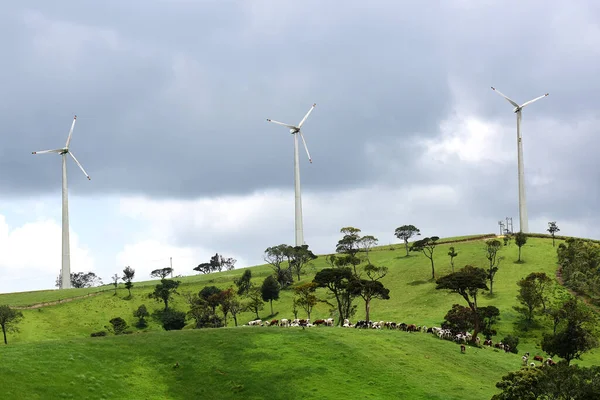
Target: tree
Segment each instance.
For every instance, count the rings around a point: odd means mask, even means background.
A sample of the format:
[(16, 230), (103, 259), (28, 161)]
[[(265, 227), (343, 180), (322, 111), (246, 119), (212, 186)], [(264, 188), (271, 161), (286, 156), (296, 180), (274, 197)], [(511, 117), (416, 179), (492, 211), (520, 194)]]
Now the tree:
[(8, 305), (0, 305), (0, 326), (2, 329), (4, 339), (4, 343), (7, 344), (7, 332), (18, 332), (17, 324), (20, 322), (23, 317), (23, 315), (20, 311), (11, 309)]
[(358, 294), (350, 288), (350, 282), (353, 278), (352, 270), (348, 267), (337, 267), (335, 268), (325, 268), (318, 272), (312, 280), (318, 285), (316, 286), (328, 289), (336, 300), (339, 315), (338, 322), (340, 325), (344, 318), (349, 318), (356, 307), (351, 304)]
[(266, 302), (270, 302), (271, 314), (273, 316), (273, 308), (272, 304), (273, 300), (278, 300), (279, 298), (280, 288), (279, 284), (273, 275), (268, 275), (265, 279), (262, 284), (261, 288), (261, 292), (262, 300)]
[(479, 307), (478, 309), (479, 321), (481, 321), (481, 332), (485, 335), (486, 339), (490, 339), (498, 333), (493, 329), (493, 325), (497, 323), (499, 319), (500, 311), (497, 307), (493, 306), (488, 306), (486, 307)]
[(134, 278), (135, 274), (135, 270), (133, 269), (129, 266), (127, 266), (123, 271), (124, 275), (122, 279), (125, 283), (125, 287), (127, 288), (129, 293), (129, 297), (131, 298), (131, 289), (133, 286), (132, 279)]
[(546, 289), (553, 281), (545, 273), (541, 272), (542, 273), (531, 273), (526, 277), (517, 282), (519, 289), (517, 300), (525, 307), (514, 307), (514, 309), (524, 314), (527, 321), (531, 322), (536, 308), (543, 305), (543, 311), (546, 312), (546, 305), (547, 297), (545, 294)]
[(215, 286), (206, 286), (200, 290), (199, 295), (207, 304), (210, 308), (212, 312), (212, 315), (216, 315), (216, 308), (221, 304), (222, 300), (221, 296), (222, 290)]
[(137, 310), (133, 312), (133, 317), (138, 318), (138, 322), (136, 323), (136, 327), (141, 328), (147, 327), (147, 323), (145, 319), (147, 317), (150, 315), (145, 305), (143, 304), (139, 306)]
[(485, 242), (486, 246), (486, 257), (489, 262), (489, 267), (487, 271), (488, 277), (490, 284), (490, 295), (493, 295), (493, 284), (495, 275), (499, 268), (499, 265), (501, 258), (497, 257), (498, 251), (501, 249), (502, 245), (500, 241), (496, 239), (490, 239)]
[(160, 322), (165, 330), (181, 330), (185, 326), (186, 316), (186, 312), (170, 309), (166, 309), (164, 310), (156, 310), (153, 314), (153, 318)]
[(368, 263), (370, 263), (369, 256), (369, 251), (370, 251), (372, 247), (376, 246), (378, 242), (378, 239), (371, 235), (367, 235), (362, 237), (359, 239), (359, 246), (365, 251), (365, 255)]
[(452, 272), (456, 272), (454, 270), (454, 259), (457, 255), (458, 257), (458, 253), (456, 252), (454, 247), (450, 247), (449, 249), (448, 256), (450, 256), (450, 260)]
[(207, 286), (197, 295), (192, 295), (186, 294), (185, 296), (190, 308), (187, 314), (196, 321), (195, 328), (217, 328), (223, 326), (223, 321), (220, 317), (216, 315), (216, 306), (218, 305), (221, 291), (217, 288), (213, 286)]
[(124, 319), (120, 317), (116, 317), (114, 318), (113, 318), (109, 321), (111, 325), (109, 326), (105, 326), (106, 329), (112, 332), (116, 335), (120, 335), (125, 333), (128, 327), (128, 325)]
[(432, 280), (435, 280), (435, 273), (433, 255), (439, 237), (435, 236), (427, 237), (423, 239), (414, 242), (410, 249), (412, 251), (420, 251), (430, 260), (432, 269)]
[(290, 257), (289, 263), (292, 270), (296, 273), (298, 281), (300, 281), (300, 276), (305, 265), (314, 259), (318, 258), (310, 249), (309, 251), (308, 245), (303, 245), (294, 247), (288, 246), (286, 255)]
[[(264, 258), (266, 262), (270, 264), (274, 271), (278, 282), (282, 288), (289, 286), (293, 281), (293, 276), (291, 268), (291, 263), (293, 247), (283, 244), (266, 248)], [(288, 260), (288, 266), (286, 269), (282, 266), (286, 259)]]
[(436, 290), (448, 290), (452, 293), (456, 293), (460, 295), (464, 298), (472, 312), (474, 325), (474, 332), (472, 336), (474, 342), (480, 330), (481, 323), (477, 305), (477, 296), (480, 290), (489, 290), (486, 284), (487, 278), (487, 272), (483, 269), (468, 265), (458, 271), (440, 278), (436, 282)]
[(518, 247), (518, 258), (517, 262), (521, 262), (521, 253), (522, 247), (526, 244), (527, 240), (527, 236), (526, 234), (522, 232), (518, 232), (515, 236), (515, 243)]
[(442, 329), (449, 329), (453, 332), (468, 332), (472, 330), (474, 326), (474, 321), (473, 314), (472, 310), (468, 307), (463, 306), (458, 304), (453, 304), (451, 309), (447, 313), (444, 318), (444, 322), (442, 324)]
[(227, 316), (230, 312), (234, 318), (235, 326), (237, 326), (237, 315), (240, 311), (241, 305), (239, 301), (233, 288), (229, 288), (221, 292), (220, 296), (221, 300), (220, 306), (223, 313), (224, 317), (225, 326), (227, 326)]
[[(241, 303), (237, 297), (236, 296), (232, 296), (231, 300), (226, 300), (226, 303), (230, 313), (231, 313), (236, 327), (238, 326), (237, 317), (237, 315), (243, 311), (243, 307)], [(223, 308), (226, 305), (222, 305)]]
[(555, 233), (560, 231), (555, 221), (551, 222), (548, 222), (548, 227), (547, 231), (551, 234), (552, 238), (553, 248), (555, 245)]
[(115, 292), (114, 294), (116, 297), (117, 293), (118, 281), (120, 280), (120, 276), (119, 278), (118, 274), (116, 274), (110, 278), (113, 280), (113, 284), (115, 288)]
[[(93, 272), (73, 272), (70, 274), (71, 286), (74, 288), (81, 288), (92, 287), (98, 285), (102, 285), (102, 279)], [(60, 288), (61, 276), (57, 277), (55, 286)]]
[(224, 269), (227, 271), (234, 269), (234, 266), (237, 260), (233, 258), (226, 258), (218, 253), (210, 258), (209, 262), (200, 264), (193, 269), (206, 274), (213, 272), (220, 272)]
[(237, 293), (239, 295), (246, 295), (249, 290), (252, 284), (251, 282), (251, 278), (252, 274), (250, 269), (245, 269), (244, 272), (240, 278), (234, 278), (234, 283), (237, 287), (238, 288)]
[(342, 255), (338, 256), (336, 262), (341, 266), (345, 266), (352, 265), (355, 274), (357, 273), (356, 268), (362, 261), (358, 256), (358, 254), (361, 248), (361, 237), (359, 234), (361, 230), (354, 227), (343, 227), (340, 231), (344, 236), (338, 242), (336, 246), (336, 252)]
[(312, 310), (315, 305), (319, 302), (319, 300), (314, 293), (318, 285), (314, 282), (308, 282), (294, 288), (294, 292), (295, 296), (294, 300), (294, 304), (301, 307), (305, 310), (307, 314), (307, 318), (310, 319)]
[(364, 267), (364, 271), (369, 279), (361, 279), (361, 277), (355, 275), (350, 282), (350, 288), (351, 292), (356, 293), (362, 297), (365, 302), (366, 321), (370, 321), (370, 308), (372, 299), (380, 299), (385, 300), (389, 299), (389, 289), (385, 288), (383, 284), (379, 281), (388, 274), (388, 268), (384, 266), (378, 267), (369, 263)]
[(157, 284), (153, 292), (148, 295), (149, 298), (153, 298), (157, 301), (163, 301), (165, 306), (164, 308), (165, 312), (168, 308), (168, 303), (172, 298), (174, 294), (178, 294), (177, 289), (181, 281), (177, 281), (168, 279), (162, 279), (161, 283)]
[(157, 278), (164, 279), (173, 272), (173, 269), (169, 267), (165, 267), (167, 268), (154, 269), (156, 270), (151, 271), (150, 276), (153, 277)]
[(408, 241), (411, 237), (420, 235), (420, 230), (413, 225), (404, 225), (395, 229), (395, 236), (399, 239), (403, 240), (405, 245), (406, 252), (406, 256), (409, 257), (409, 250)]
[(258, 312), (264, 308), (264, 302), (262, 298), (262, 293), (260, 288), (252, 286), (249, 291), (247, 295), (249, 300), (246, 304), (246, 309), (255, 313), (256, 319), (260, 319)]
[(561, 323), (562, 327), (557, 333), (551, 334), (544, 334), (541, 344), (542, 350), (552, 356), (557, 355), (562, 358), (569, 364), (574, 359), (580, 359), (582, 354), (598, 346), (598, 341), (592, 332), (597, 321), (594, 313), (576, 299), (578, 298), (573, 298), (563, 303), (562, 308), (564, 317)]

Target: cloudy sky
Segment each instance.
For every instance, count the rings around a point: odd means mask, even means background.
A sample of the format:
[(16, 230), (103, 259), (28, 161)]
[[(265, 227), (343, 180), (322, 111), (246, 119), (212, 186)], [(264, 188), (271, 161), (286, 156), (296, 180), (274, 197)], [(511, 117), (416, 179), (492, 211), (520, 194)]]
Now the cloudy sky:
[(68, 160), (72, 271), (94, 271), (105, 280), (128, 265), (136, 269), (137, 280), (148, 279), (151, 269), (169, 266), (170, 256), (177, 274), (192, 274), (192, 268), (216, 252), (238, 259), (237, 267), (260, 264), (265, 247), (294, 242), (293, 138), (286, 129), (266, 122), (265, 118), (298, 123), (313, 102), (318, 104), (303, 129), (314, 164), (301, 157), (305, 241), (318, 253), (332, 252), (342, 226), (354, 226), (386, 243), (395, 242), (394, 228), (414, 223), (426, 235), (450, 236), (498, 231), (497, 221), (511, 215), (518, 230), (515, 114), (509, 104), (490, 89), (492, 85), (521, 104), (548, 91), (551, 95), (524, 110), (522, 127), (530, 231), (541, 232), (555, 219), (564, 234), (600, 238), (598, 133), (600, 37), (600, 3), (593, 1), (504, 0), (386, 1), (167, 0), (39, 1), (5, 3), (0, 18), (0, 87), (0, 292), (52, 288), (61, 266), (61, 162), (58, 154), (31, 155), (32, 151), (63, 147), (74, 113), (78, 116), (70, 148), (92, 177), (89, 182), (73, 162)]

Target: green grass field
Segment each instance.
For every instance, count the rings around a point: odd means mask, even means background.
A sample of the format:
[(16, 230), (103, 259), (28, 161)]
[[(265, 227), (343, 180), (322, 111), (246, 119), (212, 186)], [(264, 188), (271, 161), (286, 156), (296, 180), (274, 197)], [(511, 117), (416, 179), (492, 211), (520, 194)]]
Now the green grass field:
[[(124, 300), (128, 292), (120, 286), (117, 297), (112, 289), (92, 296), (41, 308), (24, 310), (19, 334), (9, 334), (9, 346), (0, 346), (0, 384), (16, 398), (41, 398), (50, 389), (53, 397), (92, 398), (374, 398), (483, 399), (496, 393), (495, 384), (507, 371), (520, 368), (520, 356), (470, 347), (466, 354), (461, 354), (457, 345), (426, 334), (383, 330), (372, 331), (338, 328), (319, 328), (233, 327), (233, 321), (229, 317), (228, 328), (166, 332), (152, 320), (143, 333), (118, 337), (90, 338), (90, 333), (104, 329), (110, 319), (119, 316), (134, 325), (133, 310), (145, 303), (150, 312), (163, 306), (147, 296), (158, 281), (135, 282), (131, 300)], [(389, 272), (382, 282), (390, 289), (390, 300), (371, 302), (371, 319), (439, 326), (452, 303), (465, 304), (460, 296), (435, 290), (429, 259), (414, 252), (406, 258), (403, 244), (380, 247), (368, 255), (374, 264), (388, 266)], [(495, 342), (510, 334), (520, 336), (519, 353), (543, 354), (537, 345), (543, 329), (550, 325), (539, 316), (540, 328), (523, 331), (518, 324), (518, 314), (511, 308), (516, 305), (517, 281), (531, 272), (544, 272), (555, 278), (556, 250), (548, 238), (530, 238), (522, 250), (523, 263), (516, 263), (518, 249), (513, 243), (499, 251), (504, 258), (496, 277), (493, 297), (485, 295), (479, 298), (480, 305), (494, 305), (502, 311)], [(454, 260), (457, 268), (470, 264), (482, 267), (486, 265), (484, 240), (440, 244), (435, 251), (436, 277), (451, 273), (447, 251), (452, 245), (459, 254)], [(101, 288), (30, 292), (0, 295), (0, 304), (27, 305), (108, 289)], [(184, 277), (179, 292), (197, 292), (207, 285), (229, 288), (242, 269), (222, 273)], [(292, 291), (282, 291), (280, 300), (273, 303), (275, 315), (271, 317), (268, 303), (260, 314), (261, 319), (292, 318)], [(321, 256), (306, 271), (302, 281), (310, 281), (316, 272), (327, 265)], [(258, 284), (271, 272), (269, 266), (252, 267), (253, 281)], [(328, 306), (320, 305), (313, 309), (312, 320), (329, 317)], [(585, 354), (582, 365), (600, 364), (600, 351)], [(176, 296), (171, 307), (188, 311), (183, 296)], [(244, 313), (237, 318), (242, 325), (255, 318), (252, 313)], [(358, 302), (358, 312), (352, 320), (364, 319), (364, 304)], [(556, 294), (564, 293), (565, 289), (556, 284)], [(177, 360), (182, 366), (178, 369), (171, 369)]]

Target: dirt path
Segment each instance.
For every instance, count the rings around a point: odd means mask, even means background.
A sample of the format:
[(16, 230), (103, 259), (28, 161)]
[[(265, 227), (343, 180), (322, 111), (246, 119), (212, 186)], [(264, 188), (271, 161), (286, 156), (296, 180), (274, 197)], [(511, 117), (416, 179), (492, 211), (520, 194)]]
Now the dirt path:
[(103, 291), (95, 292), (80, 296), (70, 298), (62, 299), (50, 302), (44, 302), (26, 306), (16, 306), (10, 307), (13, 309), (17, 309), (21, 310), (28, 309), (35, 309), (55, 305), (60, 303), (64, 303), (83, 298), (95, 296), (106, 292), (106, 290)]

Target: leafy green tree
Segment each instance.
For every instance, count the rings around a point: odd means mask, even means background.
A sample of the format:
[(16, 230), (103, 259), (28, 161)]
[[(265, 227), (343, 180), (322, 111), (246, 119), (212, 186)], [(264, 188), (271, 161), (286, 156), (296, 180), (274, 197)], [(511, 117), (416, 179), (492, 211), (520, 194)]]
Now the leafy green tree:
[(307, 318), (310, 319), (312, 310), (315, 305), (320, 301), (314, 293), (318, 285), (314, 282), (308, 282), (298, 286), (294, 288), (294, 304), (301, 307), (305, 310), (307, 314)]
[(457, 293), (463, 297), (472, 311), (474, 324), (474, 332), (472, 336), (472, 341), (475, 341), (481, 325), (477, 304), (477, 297), (480, 290), (489, 290), (486, 284), (487, 278), (487, 272), (483, 269), (468, 265), (458, 271), (440, 278), (436, 282), (436, 290), (448, 290), (452, 293)]
[(564, 318), (560, 324), (561, 328), (557, 333), (551, 334), (544, 334), (541, 346), (544, 351), (552, 356), (557, 355), (562, 358), (569, 364), (574, 359), (580, 359), (582, 354), (598, 346), (598, 341), (594, 334), (594, 326), (597, 321), (594, 313), (578, 301), (576, 297), (565, 302), (562, 307)]
[(496, 330), (492, 327), (499, 321), (500, 310), (494, 306), (488, 306), (486, 307), (478, 307), (478, 311), (479, 319), (481, 322), (481, 331), (483, 335), (485, 335), (486, 339), (490, 339), (497, 334)]
[(261, 288), (255, 287), (251, 287), (247, 295), (248, 301), (245, 306), (246, 310), (254, 312), (256, 316), (256, 320), (260, 318), (258, 312), (264, 309), (264, 302), (262, 296)]
[(529, 322), (533, 321), (534, 312), (538, 307), (542, 306), (545, 313), (546, 309), (545, 305), (547, 300), (546, 292), (548, 287), (553, 281), (544, 272), (538, 273), (534, 272), (517, 282), (519, 289), (517, 300), (525, 307), (512, 307), (516, 310), (522, 313)]
[[(285, 244), (281, 244), (276, 246), (270, 247), (265, 250), (264, 260), (271, 265), (275, 273), (276, 278), (282, 289), (293, 283), (293, 276), (291, 264), (293, 247)], [(283, 267), (286, 260), (288, 261), (287, 267)]]
[(115, 317), (117, 318), (113, 318), (109, 321), (111, 325), (109, 326), (105, 326), (106, 329), (112, 332), (116, 335), (120, 335), (125, 333), (128, 327), (128, 325), (124, 319), (120, 317)]
[(340, 254), (337, 258), (336, 262), (341, 266), (352, 266), (355, 274), (357, 273), (357, 266), (361, 264), (362, 260), (357, 256), (361, 248), (361, 242), (360, 229), (353, 227), (343, 227), (340, 231), (344, 236), (338, 242), (336, 246), (336, 253)]
[(432, 273), (432, 280), (435, 280), (435, 270), (434, 265), (433, 254), (439, 238), (438, 236), (434, 236), (430, 237), (427, 237), (420, 240), (414, 241), (410, 249), (412, 251), (417, 251), (421, 252), (429, 259), (431, 263)]
[(368, 264), (369, 263), (370, 265), (369, 252), (373, 247), (377, 245), (378, 241), (378, 239), (371, 235), (365, 235), (359, 239), (359, 245), (364, 252), (365, 252), (365, 256)]
[(496, 239), (490, 239), (485, 242), (486, 244), (486, 257), (489, 262), (489, 267), (487, 271), (488, 277), (490, 284), (490, 295), (493, 295), (493, 284), (495, 275), (498, 271), (501, 258), (497, 255), (502, 246), (501, 242)]
[(420, 230), (413, 225), (404, 225), (395, 229), (395, 236), (399, 239), (404, 241), (406, 252), (406, 256), (409, 257), (409, 251), (408, 240), (414, 236), (420, 236)]
[(235, 322), (235, 326), (237, 326), (237, 316), (242, 310), (241, 303), (236, 295), (236, 293), (233, 288), (229, 288), (221, 292), (221, 302), (220, 306), (222, 311), (224, 315), (224, 322), (227, 327), (227, 316), (230, 312)]
[(137, 318), (138, 318), (138, 322), (136, 323), (136, 327), (141, 328), (143, 328), (147, 326), (147, 321), (144, 319), (150, 315), (145, 305), (143, 304), (139, 306), (137, 310), (133, 312), (133, 316)]
[(216, 308), (221, 304), (222, 300), (221, 293), (222, 295), (222, 290), (215, 286), (206, 286), (199, 292), (199, 296), (206, 301), (207, 304), (211, 309), (213, 315), (216, 315)]
[(114, 295), (116, 296), (117, 295), (118, 281), (120, 280), (120, 276), (119, 278), (118, 274), (116, 274), (110, 278), (113, 280), (113, 284), (115, 289), (115, 291)]
[(348, 318), (352, 313), (353, 307), (352, 303), (358, 294), (351, 288), (350, 283), (354, 277), (353, 273), (349, 267), (337, 267), (335, 268), (327, 268), (323, 269), (316, 274), (313, 280), (317, 285), (319, 287), (326, 288), (336, 300), (339, 315), (338, 322), (341, 326), (343, 319)]
[(213, 272), (220, 272), (224, 269), (227, 271), (234, 269), (234, 266), (237, 260), (233, 258), (227, 258), (217, 253), (210, 258), (209, 262), (199, 264), (194, 270), (207, 274)]
[[(81, 288), (92, 287), (98, 285), (102, 285), (102, 279), (93, 272), (73, 272), (70, 274), (71, 286), (74, 288)], [(61, 276), (57, 277), (55, 286), (60, 288)]]
[(156, 270), (151, 271), (150, 276), (153, 277), (157, 278), (164, 279), (173, 272), (173, 269), (169, 267), (165, 267), (167, 268), (154, 269)]
[(454, 258), (458, 256), (458, 254), (453, 246), (452, 245), (449, 249), (448, 256), (450, 257), (450, 261), (452, 272), (456, 272), (454, 270)]
[[(206, 290), (205, 293), (200, 292), (198, 295), (192, 295), (186, 294), (186, 299), (191, 308), (186, 314), (195, 320), (195, 328), (199, 329), (202, 328), (217, 328), (223, 326), (224, 323), (222, 319), (216, 314), (214, 304), (209, 301), (219, 297), (220, 292), (214, 293), (210, 290)], [(209, 289), (212, 287), (205, 287), (204, 289)]]
[(302, 245), (300, 246), (296, 246), (289, 249), (291, 257), (290, 265), (294, 272), (296, 273), (298, 281), (300, 281), (300, 276), (304, 267), (313, 260), (319, 257), (310, 250), (308, 245)]
[(471, 331), (474, 327), (474, 321), (473, 314), (472, 310), (468, 307), (463, 306), (458, 304), (453, 304), (451, 309), (447, 313), (444, 318), (444, 322), (442, 324), (442, 329), (449, 329), (453, 331), (467, 332)]
[(508, 246), (510, 243), (512, 239), (512, 235), (510, 233), (506, 233), (503, 237), (503, 242), (504, 246)]
[(522, 232), (518, 232), (515, 236), (515, 243), (518, 247), (518, 258), (517, 262), (522, 262), (521, 257), (521, 253), (522, 247), (526, 244), (527, 240), (527, 236), (526, 234)]
[(123, 274), (122, 280), (125, 282), (125, 286), (128, 290), (129, 294), (129, 298), (131, 298), (131, 288), (135, 285), (133, 285), (132, 281), (135, 275), (135, 270), (129, 266), (127, 266), (123, 271), (124, 276)]
[(251, 281), (252, 274), (250, 269), (245, 269), (244, 272), (240, 278), (234, 278), (234, 284), (238, 287), (237, 294), (241, 296), (247, 294), (252, 284)]
[(172, 330), (180, 330), (185, 327), (186, 319), (186, 313), (182, 311), (178, 311), (173, 309), (165, 309), (163, 310), (156, 310), (153, 314), (153, 318), (160, 322), (165, 330), (169, 331)]
[(12, 309), (7, 305), (0, 305), (0, 326), (2, 329), (4, 339), (4, 343), (7, 344), (7, 332), (18, 332), (17, 324), (20, 322), (23, 317), (23, 315), (20, 311)]
[(547, 231), (551, 234), (552, 238), (553, 248), (555, 245), (555, 233), (560, 231), (560, 230), (555, 221), (551, 222), (548, 222), (548, 227)]
[(273, 316), (273, 300), (279, 300), (280, 288), (279, 284), (273, 275), (268, 275), (265, 279), (262, 284), (261, 288), (261, 292), (262, 300), (266, 302), (270, 302), (271, 314)]
[(165, 306), (164, 308), (165, 312), (168, 308), (168, 305), (174, 294), (178, 294), (177, 289), (179, 287), (180, 281), (178, 281), (167, 279), (162, 279), (161, 283), (157, 284), (153, 292), (149, 294), (149, 298), (153, 298), (157, 301), (163, 301)]
[(364, 271), (369, 279), (363, 279), (359, 276), (355, 276), (350, 282), (350, 290), (354, 293), (356, 293), (362, 297), (365, 303), (366, 322), (370, 320), (370, 313), (371, 301), (374, 299), (389, 300), (389, 290), (379, 281), (386, 276), (388, 271), (388, 267), (382, 266), (378, 267), (369, 263), (364, 267)]

